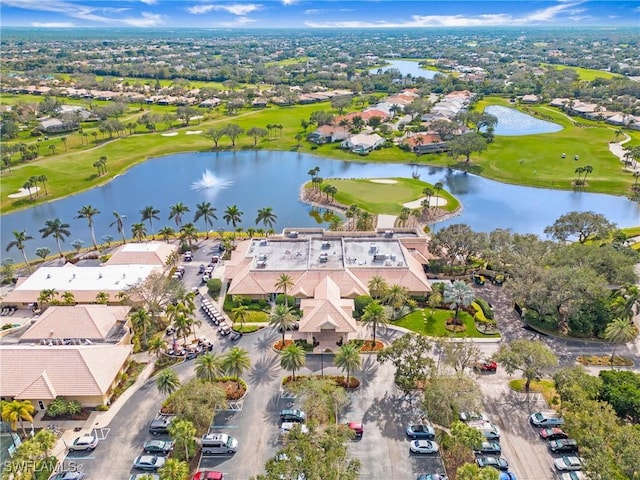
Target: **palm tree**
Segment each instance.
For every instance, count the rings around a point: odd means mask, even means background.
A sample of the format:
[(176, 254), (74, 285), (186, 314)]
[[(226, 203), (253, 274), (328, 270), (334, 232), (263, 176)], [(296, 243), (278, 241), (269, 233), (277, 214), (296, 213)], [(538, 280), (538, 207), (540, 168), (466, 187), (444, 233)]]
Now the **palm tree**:
[(172, 227), (168, 226), (165, 226), (159, 230), (159, 235), (168, 243), (170, 238), (175, 235), (175, 231)]
[(406, 288), (398, 284), (394, 284), (389, 287), (384, 296), (384, 302), (392, 306), (393, 312), (393, 318), (395, 319), (397, 310), (401, 308), (408, 300), (408, 292)]
[(20, 422), (23, 433), (26, 437), (26, 432), (24, 424), (24, 419), (31, 423), (33, 422), (33, 415), (35, 411), (35, 408), (29, 400), (14, 400), (9, 402), (5, 402), (2, 406), (2, 418), (9, 421), (12, 430), (16, 430), (18, 421)]
[(369, 280), (368, 285), (369, 293), (372, 298), (378, 300), (385, 296), (388, 289), (388, 285), (386, 281), (383, 277), (379, 276), (374, 276)]
[(371, 325), (373, 332), (373, 344), (375, 347), (376, 339), (376, 331), (378, 326), (386, 326), (388, 323), (388, 317), (384, 307), (375, 300), (364, 308), (364, 312), (361, 318), (362, 323), (366, 325)]
[(60, 139), (64, 145), (65, 149), (65, 153), (66, 152), (68, 151), (67, 144), (67, 138), (64, 136), (60, 138)]
[(442, 189), (443, 187), (443, 183), (441, 182), (437, 182), (438, 183), (434, 184), (435, 200), (435, 208), (437, 208), (439, 203), (439, 193)]
[(198, 233), (197, 229), (193, 223), (189, 223), (184, 225), (180, 229), (180, 236), (181, 240), (186, 241), (191, 249), (192, 248), (193, 242), (198, 240)]
[(346, 385), (350, 387), (350, 373), (361, 366), (361, 356), (355, 344), (351, 343), (345, 343), (340, 347), (338, 352), (335, 356), (334, 361), (335, 365), (347, 374), (347, 380)]
[(262, 220), (263, 225), (267, 228), (273, 228), (274, 223), (277, 219), (277, 215), (274, 214), (272, 207), (266, 207), (258, 210), (257, 215), (255, 222), (257, 226)]
[(75, 218), (80, 219), (82, 218), (87, 219), (90, 232), (94, 249), (98, 249), (95, 235), (93, 223), (93, 217), (101, 213), (98, 209), (90, 205), (85, 205), (78, 210)]
[(180, 419), (170, 423), (168, 428), (168, 432), (171, 437), (175, 441), (177, 448), (184, 447), (185, 458), (188, 463), (189, 460), (189, 448), (194, 441), (194, 438), (197, 432), (196, 428), (190, 420)]
[(459, 280), (457, 280), (452, 283), (446, 283), (444, 287), (443, 298), (444, 302), (450, 304), (450, 308), (455, 310), (454, 320), (456, 324), (459, 324), (459, 314), (460, 308), (469, 306), (475, 300), (475, 292), (468, 284)]
[(209, 239), (209, 231), (213, 224), (212, 219), (217, 219), (216, 213), (216, 209), (208, 202), (203, 202), (196, 205), (196, 211), (194, 217), (193, 222), (197, 222), (201, 217), (205, 223), (206, 233), (206, 238)]
[(148, 221), (152, 235), (152, 238), (155, 239), (155, 236), (153, 226), (153, 220), (160, 220), (160, 217), (158, 215), (161, 211), (150, 205), (145, 207), (140, 211), (141, 217), (141, 222)]
[(224, 357), (222, 361), (222, 368), (230, 377), (236, 377), (238, 388), (240, 385), (240, 378), (244, 372), (251, 367), (250, 357), (248, 351), (239, 347), (233, 347)]
[(143, 242), (147, 235), (146, 228), (146, 226), (141, 222), (137, 223), (133, 223), (131, 227), (132, 237), (134, 241)]
[(159, 373), (156, 379), (156, 386), (159, 392), (164, 395), (170, 395), (178, 389), (180, 385), (180, 381), (175, 371), (169, 368), (166, 368)]
[(147, 339), (147, 333), (153, 322), (152, 318), (149, 312), (145, 308), (141, 308), (130, 314), (130, 318), (133, 327), (140, 336), (143, 346)]
[(96, 294), (96, 303), (106, 305), (109, 301), (109, 296), (106, 292), (102, 291), (101, 291)]
[(281, 367), (288, 371), (292, 371), (292, 379), (295, 380), (295, 372), (306, 365), (306, 353), (302, 346), (295, 343), (292, 343), (282, 350), (281, 349), (280, 362)]
[(29, 271), (31, 271), (30, 263), (28, 261), (25, 250), (25, 242), (34, 238), (26, 234), (26, 230), (18, 231), (12, 231), (14, 238), (6, 247), (6, 251), (8, 251), (14, 247), (18, 249), (23, 255), (24, 259)]
[(50, 219), (45, 222), (45, 227), (39, 230), (40, 233), (42, 233), (42, 238), (45, 238), (51, 235), (56, 239), (58, 250), (61, 258), (63, 255), (61, 247), (61, 242), (63, 242), (65, 238), (70, 236), (70, 232), (69, 229), (70, 225), (62, 222), (59, 218), (54, 219)]
[(590, 165), (585, 165), (584, 168), (584, 173), (583, 184), (586, 183), (586, 178), (588, 174), (593, 172), (593, 167)]
[(36, 180), (42, 183), (45, 192), (45, 196), (49, 194), (48, 193), (46, 186), (46, 182), (48, 181), (48, 177), (46, 175), (42, 174), (36, 177)]
[(295, 317), (288, 306), (280, 304), (273, 308), (269, 316), (269, 325), (277, 329), (282, 332), (282, 346), (284, 349), (285, 341), (285, 332), (291, 328), (292, 328), (295, 322)]
[(189, 207), (182, 202), (178, 202), (170, 207), (169, 219), (175, 218), (175, 222), (178, 227), (182, 227), (182, 215), (190, 211)]
[(74, 292), (66, 291), (61, 295), (62, 301), (65, 305), (71, 305), (75, 304), (75, 297), (73, 293)]
[(626, 343), (634, 339), (637, 335), (638, 331), (632, 321), (624, 318), (616, 318), (610, 322), (605, 329), (604, 334), (605, 339), (614, 344), (614, 348), (611, 357), (611, 365), (613, 366), (616, 348), (618, 344)]
[(126, 244), (126, 240), (124, 232), (124, 222), (123, 222), (127, 217), (126, 215), (122, 215), (118, 213), (118, 212), (114, 210), (113, 213), (115, 220), (110, 225), (111, 228), (116, 224), (118, 232), (122, 235), (121, 236), (124, 244), (125, 242)]
[(51, 252), (49, 248), (47, 247), (39, 247), (41, 248), (37, 248), (35, 253), (38, 257), (42, 258), (43, 261), (47, 259), (46, 258)]
[(164, 466), (159, 469), (158, 472), (160, 480), (188, 480), (189, 476), (189, 464), (186, 462), (178, 460), (179, 459), (170, 458), (165, 461)]
[(148, 352), (155, 355), (157, 359), (161, 356), (162, 352), (167, 349), (167, 343), (162, 336), (154, 336), (148, 343)]
[(287, 274), (282, 273), (278, 278), (278, 279), (274, 285), (277, 291), (282, 290), (284, 295), (285, 302), (285, 306), (288, 307), (288, 296), (287, 294), (288, 290), (294, 286), (294, 282), (292, 278)]
[(218, 356), (215, 353), (209, 352), (196, 358), (196, 367), (195, 369), (196, 377), (202, 380), (209, 381), (213, 381), (222, 377), (224, 372), (222, 365), (223, 358)]
[(39, 294), (38, 298), (38, 302), (44, 304), (50, 304), (54, 301), (55, 297), (58, 293), (56, 289), (52, 288), (53, 289), (43, 289)]
[(243, 214), (243, 212), (239, 210), (236, 205), (231, 205), (226, 208), (223, 218), (227, 222), (227, 226), (230, 222), (235, 229), (240, 222), (241, 224), (241, 217)]
[(240, 305), (237, 307), (233, 308), (231, 312), (234, 324), (234, 327), (236, 322), (240, 322), (240, 329), (242, 329), (246, 321), (250, 315), (249, 307), (245, 305)]

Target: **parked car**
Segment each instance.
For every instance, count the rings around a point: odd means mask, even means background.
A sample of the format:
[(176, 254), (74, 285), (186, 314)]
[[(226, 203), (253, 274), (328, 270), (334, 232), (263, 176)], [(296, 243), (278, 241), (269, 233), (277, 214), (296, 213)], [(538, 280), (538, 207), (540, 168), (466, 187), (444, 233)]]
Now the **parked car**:
[(162, 414), (155, 417), (150, 423), (149, 428), (149, 432), (153, 435), (167, 434), (169, 426), (175, 417), (174, 415), (162, 415)]
[(305, 412), (297, 409), (283, 409), (280, 414), (280, 418), (282, 422), (299, 422), (303, 423), (306, 419), (306, 415)]
[(350, 423), (347, 423), (348, 428), (354, 432), (356, 438), (360, 438), (362, 437), (364, 432), (364, 428), (362, 423), (352, 422), (348, 422)]
[(438, 444), (434, 441), (430, 440), (412, 440), (410, 444), (410, 451), (414, 453), (423, 454), (435, 454), (439, 452), (439, 448)]
[(538, 427), (556, 427), (560, 426), (564, 424), (564, 420), (554, 411), (539, 411), (530, 415), (529, 420), (532, 425)]
[(497, 370), (497, 362), (493, 360), (486, 360), (484, 361), (478, 362), (474, 364), (474, 370), (481, 372), (496, 372)]
[(164, 456), (152, 455), (145, 454), (139, 456), (134, 460), (133, 467), (137, 469), (154, 471), (164, 466), (166, 459)]
[(498, 441), (501, 435), (500, 430), (496, 426), (489, 422), (484, 422), (474, 421), (468, 423), (468, 425), (479, 430), (485, 439), (489, 441)]
[(567, 439), (568, 435), (560, 428), (542, 428), (539, 433), (540, 437), (544, 440), (552, 440)]
[(198, 274), (203, 274), (205, 270), (205, 266), (204, 264), (200, 264), (198, 272)]
[(561, 474), (560, 476), (560, 480), (586, 480), (584, 474), (580, 471), (569, 471), (571, 472), (566, 472)]
[(232, 331), (229, 335), (229, 339), (232, 341), (238, 341), (244, 335), (241, 333), (236, 331)]
[(512, 472), (506, 471), (501, 471), (500, 473), (499, 480), (517, 480), (517, 479), (516, 475)]
[(160, 476), (158, 474), (154, 473), (145, 473), (141, 474), (134, 474), (129, 477), (129, 480), (160, 480)]
[(200, 471), (195, 473), (192, 480), (223, 480), (224, 476), (223, 472), (206, 470), (204, 471)]
[(459, 415), (459, 419), (464, 422), (479, 421), (488, 422), (489, 420), (486, 414), (472, 411), (465, 412), (461, 412)]
[(280, 433), (282, 434), (286, 434), (290, 432), (295, 426), (299, 426), (302, 433), (308, 433), (308, 428), (305, 424), (297, 422), (283, 422), (280, 427)]
[(144, 443), (143, 448), (145, 453), (151, 453), (167, 455), (169, 453), (173, 450), (175, 442), (167, 440), (149, 440)]
[(422, 474), (417, 477), (417, 480), (449, 480), (447, 479), (449, 478), (444, 475), (438, 474)]
[(582, 466), (582, 462), (580, 458), (576, 456), (564, 456), (554, 460), (554, 464), (557, 470), (562, 471), (577, 471), (581, 470)]
[(73, 451), (85, 451), (94, 450), (98, 444), (98, 438), (94, 435), (87, 434), (76, 438), (72, 443), (67, 445), (68, 450)]
[(492, 467), (498, 470), (503, 471), (508, 470), (508, 462), (503, 457), (491, 456), (484, 456), (482, 457), (478, 457), (476, 460), (477, 465), (482, 468), (488, 467)]
[(552, 453), (578, 453), (579, 450), (578, 445), (576, 440), (568, 438), (564, 439), (551, 440), (548, 445), (549, 449)]
[(232, 454), (236, 453), (238, 446), (238, 440), (224, 433), (218, 434), (206, 434), (201, 437), (202, 455)]
[(501, 451), (501, 447), (499, 443), (486, 441), (481, 443), (478, 447), (474, 449), (475, 454), (490, 455), (500, 455)]
[(420, 439), (435, 440), (435, 430), (431, 426), (420, 424), (413, 424), (406, 427), (405, 431), (407, 436), (413, 439)]
[(85, 474), (83, 472), (75, 471), (62, 471), (54, 474), (55, 475), (50, 476), (48, 480), (82, 480), (85, 478)]

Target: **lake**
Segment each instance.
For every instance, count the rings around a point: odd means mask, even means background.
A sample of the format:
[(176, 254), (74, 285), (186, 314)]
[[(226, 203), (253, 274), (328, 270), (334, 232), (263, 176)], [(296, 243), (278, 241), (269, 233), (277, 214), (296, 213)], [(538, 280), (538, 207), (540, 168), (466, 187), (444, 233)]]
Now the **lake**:
[[(149, 204), (160, 210), (160, 221), (154, 221), (154, 230), (176, 223), (168, 219), (169, 206), (181, 201), (190, 207), (191, 212), (184, 216), (184, 224), (192, 220), (196, 204), (207, 201), (217, 208), (218, 220), (214, 221), (214, 229), (229, 228), (222, 218), (227, 206), (235, 204), (243, 213), (242, 228), (254, 227), (258, 208), (271, 207), (278, 218), (274, 229), (279, 231), (286, 227), (309, 227), (318, 225), (318, 214), (299, 200), (299, 191), (302, 184), (310, 179), (308, 171), (318, 165), (320, 177), (361, 178), (409, 177), (416, 168), (422, 180), (431, 183), (442, 182), (445, 189), (458, 197), (464, 206), (462, 214), (437, 226), (464, 222), (477, 231), (489, 231), (499, 228), (511, 228), (514, 232), (542, 234), (544, 228), (566, 212), (591, 210), (603, 214), (621, 227), (640, 224), (640, 205), (622, 197), (583, 192), (549, 190), (503, 184), (474, 175), (443, 168), (397, 164), (375, 164), (340, 161), (293, 152), (271, 151), (243, 151), (233, 152), (183, 153), (152, 159), (136, 166), (105, 185), (66, 198), (0, 217), (2, 238), (2, 258), (10, 257), (19, 262), (21, 255), (18, 250), (5, 251), (13, 230), (24, 230), (35, 239), (26, 242), (28, 255), (32, 258), (37, 247), (45, 246), (57, 252), (53, 238), (42, 239), (39, 231), (47, 219), (58, 218), (70, 225), (71, 235), (62, 246), (70, 251), (73, 240), (81, 239), (86, 247), (92, 244), (86, 220), (74, 218), (82, 205), (91, 205), (103, 212), (93, 218), (98, 242), (105, 235), (120, 238), (116, 228), (109, 225), (114, 221), (113, 210), (126, 216), (125, 229), (129, 237), (132, 223), (140, 222), (140, 210)], [(203, 183), (212, 184), (212, 189), (195, 189)], [(197, 228), (204, 229), (204, 224), (200, 221)], [(212, 176), (204, 176), (208, 169)]]
[(433, 79), (438, 72), (434, 70), (427, 70), (420, 67), (419, 62), (404, 60), (390, 60), (387, 65), (381, 67), (377, 67), (369, 69), (369, 72), (375, 74), (380, 70), (385, 71), (392, 69), (398, 70), (402, 76), (410, 75), (413, 77), (422, 77), (426, 79)]
[(486, 107), (484, 111), (498, 117), (498, 122), (494, 131), (495, 135), (509, 136), (530, 135), (534, 134), (551, 133), (561, 131), (563, 127), (555, 123), (538, 119), (530, 115), (521, 112), (515, 109), (502, 106), (492, 105)]

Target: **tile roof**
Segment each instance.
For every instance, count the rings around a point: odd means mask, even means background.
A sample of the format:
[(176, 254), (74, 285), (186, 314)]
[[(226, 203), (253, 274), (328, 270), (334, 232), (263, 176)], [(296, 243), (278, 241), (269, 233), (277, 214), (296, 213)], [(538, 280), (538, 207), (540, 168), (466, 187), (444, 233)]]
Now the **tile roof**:
[(165, 267), (167, 264), (167, 258), (178, 249), (177, 245), (169, 244), (165, 242), (153, 242), (124, 244), (115, 251), (106, 263), (106, 265), (128, 265), (132, 264), (145, 265), (153, 265)]
[(127, 360), (133, 345), (113, 345), (97, 346), (0, 346), (0, 396), (13, 397), (30, 400), (55, 398), (55, 396), (75, 397), (84, 396), (101, 396), (107, 393), (116, 376)]
[(108, 337), (109, 333), (118, 321), (126, 320), (131, 307), (125, 306), (90, 305), (77, 305), (75, 306), (52, 306), (46, 309), (33, 325), (22, 335), (21, 341), (32, 341), (51, 338), (74, 338), (89, 339), (93, 341), (103, 341)]
[(356, 322), (352, 315), (354, 306), (353, 300), (340, 298), (340, 289), (336, 283), (327, 275), (322, 281), (318, 283), (314, 292), (315, 297), (310, 299), (303, 299), (300, 305), (303, 315), (300, 322), (299, 332), (317, 332), (323, 329), (335, 330), (337, 332), (343, 332), (354, 333), (357, 331)]

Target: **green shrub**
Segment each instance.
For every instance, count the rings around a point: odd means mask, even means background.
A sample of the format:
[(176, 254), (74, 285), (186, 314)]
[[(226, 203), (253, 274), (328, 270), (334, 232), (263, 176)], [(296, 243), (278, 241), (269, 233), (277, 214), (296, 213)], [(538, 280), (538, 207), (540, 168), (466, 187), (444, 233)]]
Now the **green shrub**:
[(3, 325), (1, 329), (3, 330), (7, 330), (8, 329), (13, 328), (13, 324), (11, 323), (7, 323)]
[(357, 318), (361, 317), (364, 312), (364, 310), (369, 304), (373, 302), (373, 298), (369, 295), (359, 295), (354, 300), (354, 316)]
[(73, 400), (67, 403), (67, 413), (71, 415), (76, 415), (82, 413), (83, 409), (83, 408), (82, 404), (78, 401), (77, 400)]
[[(278, 294), (276, 298), (276, 304), (283, 304), (285, 303), (285, 299), (284, 294)], [(288, 295), (287, 296), (287, 302), (288, 306), (292, 306), (295, 305), (295, 297)]]
[(221, 280), (218, 278), (212, 278), (207, 282), (207, 286), (209, 295), (213, 298), (217, 298), (221, 290), (222, 284)]
[(99, 405), (95, 407), (95, 410), (98, 411), (102, 412), (110, 410), (108, 405)]
[(46, 415), (53, 418), (64, 415), (68, 413), (68, 403), (63, 399), (58, 397), (52, 401), (47, 407), (46, 411)]
[(268, 303), (265, 299), (261, 298), (262, 299), (258, 299), (257, 302), (260, 307), (260, 308), (264, 310), (264, 309), (268, 308)]
[(476, 298), (474, 303), (477, 303), (482, 310), (483, 313), (486, 318), (492, 321), (494, 317), (492, 308), (490, 307), (488, 302), (485, 300), (481, 298)]

